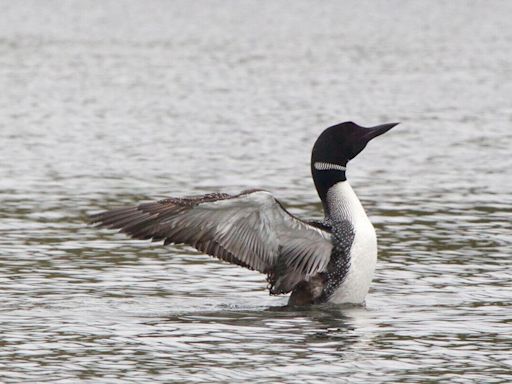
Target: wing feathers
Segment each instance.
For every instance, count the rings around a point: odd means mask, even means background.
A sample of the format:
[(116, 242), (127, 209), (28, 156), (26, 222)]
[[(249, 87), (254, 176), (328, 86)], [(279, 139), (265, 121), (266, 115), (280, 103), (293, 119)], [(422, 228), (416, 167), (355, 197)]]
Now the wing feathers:
[(287, 293), (298, 283), (325, 269), (329, 261), (332, 248), (329, 232), (306, 223), (289, 214), (270, 193), (263, 191), (252, 191), (233, 196), (225, 194), (213, 194), (183, 198), (170, 198), (156, 202), (144, 203), (134, 207), (116, 209), (91, 216), (91, 221), (100, 226), (117, 229), (133, 238), (157, 241), (163, 240), (165, 245), (173, 243), (178, 244), (182, 243), (190, 245), (203, 252), (225, 261), (268, 274), (272, 293)]

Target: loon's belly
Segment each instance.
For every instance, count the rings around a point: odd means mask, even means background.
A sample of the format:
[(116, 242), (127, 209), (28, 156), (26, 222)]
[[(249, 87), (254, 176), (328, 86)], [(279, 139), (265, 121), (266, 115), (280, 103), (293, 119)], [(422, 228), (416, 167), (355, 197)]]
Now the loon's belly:
[(356, 228), (354, 240), (350, 252), (350, 265), (347, 274), (342, 283), (330, 297), (328, 301), (336, 304), (347, 303), (354, 303), (356, 304), (363, 303), (367, 294), (374, 275), (377, 258), (377, 241), (375, 231), (371, 223), (368, 219), (366, 225), (360, 225)]
[(349, 220), (353, 226), (354, 234), (354, 239), (350, 251), (350, 265), (347, 273), (342, 283), (328, 299), (329, 302), (338, 303), (363, 303), (369, 289), (375, 270), (377, 258), (377, 240), (374, 228), (367, 216), (359, 200), (353, 191), (348, 182), (341, 182), (332, 187), (328, 194), (330, 214), (334, 217)]

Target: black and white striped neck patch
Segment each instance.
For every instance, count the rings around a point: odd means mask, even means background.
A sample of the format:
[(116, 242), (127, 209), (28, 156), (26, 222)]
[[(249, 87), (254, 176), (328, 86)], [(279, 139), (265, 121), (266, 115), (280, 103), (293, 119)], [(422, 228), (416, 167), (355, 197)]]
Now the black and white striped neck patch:
[(317, 170), (333, 170), (346, 171), (346, 166), (344, 166), (336, 164), (324, 162), (315, 162), (314, 164), (314, 168)]

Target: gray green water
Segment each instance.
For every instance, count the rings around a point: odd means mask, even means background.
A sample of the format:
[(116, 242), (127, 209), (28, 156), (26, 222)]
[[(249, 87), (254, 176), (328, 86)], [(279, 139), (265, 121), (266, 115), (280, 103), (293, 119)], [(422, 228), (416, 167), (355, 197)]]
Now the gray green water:
[[(346, 1), (342, 2), (178, 1), (34, 1), (0, 1), (0, 382), (76, 382), (107, 383), (202, 382), (499, 383), (512, 383), (512, 22), (511, 1)], [(309, 173), (309, 151), (316, 137), (326, 126), (349, 119), (367, 125), (400, 120), (403, 124), (376, 140), (350, 165), (349, 178), (374, 223), (379, 237), (379, 265), (365, 308), (314, 307), (302, 310), (286, 310), (286, 297), (268, 297), (264, 276), (210, 259), (187, 248), (132, 241), (111, 232), (85, 226), (86, 213), (152, 198), (258, 187), (270, 190), (296, 215), (319, 218), (322, 212)]]

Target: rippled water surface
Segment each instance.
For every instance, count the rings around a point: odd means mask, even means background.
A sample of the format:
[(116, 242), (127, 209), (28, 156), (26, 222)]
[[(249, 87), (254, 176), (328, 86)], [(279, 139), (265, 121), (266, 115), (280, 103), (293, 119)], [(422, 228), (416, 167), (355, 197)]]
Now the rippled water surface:
[[(504, 1), (390, 1), (296, 2), (222, 1), (33, 1), (0, 2), (0, 382), (248, 382), (389, 382), (512, 383), (512, 80), (512, 3)], [(285, 309), (286, 297), (268, 297), (264, 276), (199, 255), (187, 248), (133, 241), (111, 231), (87, 227), (83, 220), (89, 212), (169, 195), (185, 195), (259, 187), (272, 191), (294, 214), (319, 219), (322, 213), (309, 172), (310, 149), (321, 129), (345, 119), (368, 125), (401, 120), (402, 124), (370, 144), (349, 168), (349, 178), (375, 225), (379, 239), (379, 260), (376, 276), (365, 307), (320, 306), (303, 309)]]

